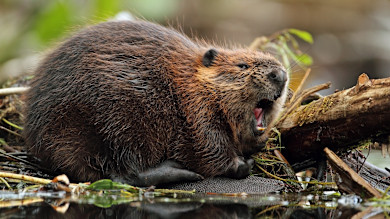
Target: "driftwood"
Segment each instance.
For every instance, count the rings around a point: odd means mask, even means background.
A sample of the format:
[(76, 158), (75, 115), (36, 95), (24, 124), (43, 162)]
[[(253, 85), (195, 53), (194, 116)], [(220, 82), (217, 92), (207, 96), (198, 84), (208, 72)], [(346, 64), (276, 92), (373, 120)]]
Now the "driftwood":
[(310, 161), (315, 162), (325, 159), (323, 149), (327, 147), (334, 151), (338, 151), (347, 150), (365, 140), (370, 139), (374, 139), (381, 135), (389, 135), (390, 131), (390, 78), (378, 79), (369, 79), (365, 73), (359, 76), (357, 85), (349, 89), (337, 92), (333, 94), (319, 99), (308, 104), (297, 107), (291, 110), (286, 114), (276, 126), (281, 134), (282, 140), (282, 145), (286, 148), (281, 151), (291, 164)]
[(364, 198), (369, 198), (373, 197), (380, 198), (381, 194), (357, 173), (353, 170), (345, 163), (332, 151), (325, 147), (324, 151), (328, 159), (329, 163), (332, 167), (340, 176), (341, 180), (336, 180), (337, 185), (340, 191), (348, 193), (354, 193), (359, 195)]

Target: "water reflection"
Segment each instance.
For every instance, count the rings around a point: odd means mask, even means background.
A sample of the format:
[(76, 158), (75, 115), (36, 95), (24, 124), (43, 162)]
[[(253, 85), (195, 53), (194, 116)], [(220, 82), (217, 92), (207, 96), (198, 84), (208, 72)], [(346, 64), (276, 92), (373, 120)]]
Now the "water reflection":
[(140, 207), (124, 204), (113, 206), (109, 208), (102, 208), (89, 204), (82, 204), (70, 203), (68, 210), (64, 214), (57, 212), (47, 204), (36, 204), (16, 209), (3, 209), (0, 217), (31, 218), (84, 218), (82, 219), (89, 218), (252, 218), (249, 207), (243, 204), (235, 204), (219, 205), (195, 203), (171, 204), (147, 204)]
[[(139, 197), (127, 198), (128, 202), (112, 195), (109, 198), (102, 195), (100, 201), (96, 202), (92, 199), (88, 199), (71, 197), (65, 197), (62, 199), (40, 199), (43, 201), (24, 205), (4, 205), (5, 201), (0, 201), (0, 218), (113, 218), (350, 218), (359, 213), (366, 208), (359, 203), (354, 203), (350, 206), (342, 205), (338, 203), (338, 199), (333, 196), (292, 194), (286, 195), (277, 194), (261, 195), (253, 195), (241, 197), (232, 197), (216, 195), (194, 194), (192, 195), (181, 195), (174, 197), (155, 197), (145, 198), (145, 196)], [(382, 209), (370, 209), (373, 214), (383, 214)], [(111, 199), (105, 206), (101, 201)], [(118, 203), (112, 200), (120, 200)]]
[[(66, 213), (60, 213), (56, 211), (47, 203), (37, 204), (20, 208), (7, 209), (3, 209), (0, 217), (27, 218), (84, 218), (164, 218), (245, 218), (267, 217), (278, 218), (349, 218), (360, 211), (352, 208), (342, 208), (333, 210), (322, 208), (307, 209), (300, 207), (283, 207), (271, 208), (274, 206), (266, 206), (251, 209), (248, 205), (238, 203), (234, 204), (219, 204), (197, 203), (193, 203), (182, 203), (178, 204), (168, 203), (150, 203), (139, 206), (134, 206), (130, 204), (124, 204), (113, 206), (109, 208), (101, 208), (91, 204), (83, 204), (71, 203)], [(269, 211), (265, 211), (268, 207)], [(261, 212), (265, 213), (259, 214)]]

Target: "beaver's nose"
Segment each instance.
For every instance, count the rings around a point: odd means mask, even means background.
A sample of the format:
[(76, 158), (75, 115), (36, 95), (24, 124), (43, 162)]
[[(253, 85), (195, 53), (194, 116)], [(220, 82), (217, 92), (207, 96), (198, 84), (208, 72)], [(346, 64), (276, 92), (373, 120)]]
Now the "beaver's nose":
[(280, 69), (276, 69), (278, 70), (273, 70), (267, 75), (268, 79), (279, 87), (282, 88), (284, 87), (286, 82), (287, 82), (287, 73), (284, 71)]

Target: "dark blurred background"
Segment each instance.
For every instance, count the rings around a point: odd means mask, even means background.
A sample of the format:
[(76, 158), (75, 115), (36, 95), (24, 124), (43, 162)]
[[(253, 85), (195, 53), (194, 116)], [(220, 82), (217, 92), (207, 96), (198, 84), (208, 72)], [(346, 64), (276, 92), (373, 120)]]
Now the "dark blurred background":
[[(287, 28), (295, 28), (305, 30), (311, 33), (314, 38), (314, 44), (301, 43), (301, 49), (313, 57), (312, 72), (306, 85), (307, 87), (329, 81), (333, 82), (332, 88), (323, 94), (330, 94), (336, 89), (348, 88), (354, 85), (359, 74), (365, 72), (372, 78), (390, 77), (390, 0), (375, 0), (371, 1), (363, 0), (329, 0), (325, 1), (307, 0), (192, 0), (52, 0), (0, 0), (0, 84), (10, 78), (31, 73), (41, 56), (48, 50), (60, 42), (70, 34), (84, 26), (115, 18), (139, 17), (166, 25), (181, 26), (188, 35), (213, 40), (217, 42), (230, 44), (249, 45), (256, 37), (270, 35), (275, 32)], [(292, 78), (299, 78), (302, 73), (298, 68), (293, 74)]]

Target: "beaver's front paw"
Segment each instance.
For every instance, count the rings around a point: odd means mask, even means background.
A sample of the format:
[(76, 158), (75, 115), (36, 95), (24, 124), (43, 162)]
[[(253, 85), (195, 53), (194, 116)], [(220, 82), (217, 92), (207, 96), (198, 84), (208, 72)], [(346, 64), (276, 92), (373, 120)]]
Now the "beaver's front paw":
[(243, 178), (249, 175), (254, 164), (254, 160), (252, 159), (244, 160), (244, 158), (242, 157), (236, 157), (233, 161), (233, 163), (230, 168), (229, 168), (225, 174), (227, 177), (241, 179), (239, 178)]

